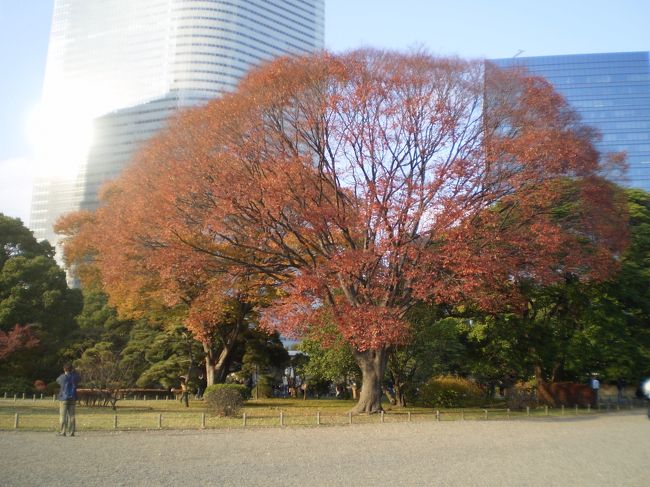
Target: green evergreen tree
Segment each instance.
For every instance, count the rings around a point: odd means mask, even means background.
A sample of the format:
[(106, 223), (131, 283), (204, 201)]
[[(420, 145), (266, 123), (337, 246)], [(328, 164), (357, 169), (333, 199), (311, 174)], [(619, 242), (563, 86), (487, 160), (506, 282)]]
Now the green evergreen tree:
[(54, 250), (46, 241), (37, 242), (32, 233), (19, 220), (0, 214), (0, 330), (7, 332), (16, 325), (32, 325), (32, 329), (39, 340), (39, 346), (15, 354), (0, 367), (0, 377), (9, 378), (22, 377), (31, 382), (36, 379), (50, 381), (59, 374), (61, 359), (60, 350), (67, 345), (76, 327), (74, 318), (82, 308), (82, 299), (80, 290), (68, 288), (65, 273), (54, 260)]

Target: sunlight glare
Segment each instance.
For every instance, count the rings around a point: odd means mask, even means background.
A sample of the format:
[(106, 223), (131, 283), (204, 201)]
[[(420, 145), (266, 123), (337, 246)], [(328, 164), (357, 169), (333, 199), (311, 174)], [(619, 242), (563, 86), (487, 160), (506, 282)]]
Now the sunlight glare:
[(49, 106), (42, 104), (33, 109), (28, 118), (26, 130), (28, 139), (34, 149), (37, 162), (35, 169), (36, 175), (41, 177), (56, 176), (71, 178), (75, 177), (85, 162), (92, 140), (92, 118), (82, 107), (68, 106)]

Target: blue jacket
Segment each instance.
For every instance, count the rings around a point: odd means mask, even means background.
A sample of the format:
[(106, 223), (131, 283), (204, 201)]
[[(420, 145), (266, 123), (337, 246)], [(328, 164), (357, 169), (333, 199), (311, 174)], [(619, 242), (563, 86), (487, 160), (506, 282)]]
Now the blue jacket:
[(76, 400), (77, 396), (77, 387), (80, 381), (80, 377), (78, 373), (74, 370), (70, 372), (62, 374), (56, 379), (57, 383), (61, 386), (59, 396), (59, 400)]

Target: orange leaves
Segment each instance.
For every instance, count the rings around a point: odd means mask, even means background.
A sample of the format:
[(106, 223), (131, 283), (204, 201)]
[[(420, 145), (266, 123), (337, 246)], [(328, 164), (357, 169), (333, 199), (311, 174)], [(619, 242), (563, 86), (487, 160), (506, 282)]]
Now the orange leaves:
[(425, 53), (406, 54), (365, 50), (339, 55), (324, 53), (308, 57), (277, 60), (251, 73), (234, 93), (177, 117), (143, 152), (114, 187), (92, 225), (99, 236), (114, 232), (112, 246), (98, 237), (93, 240), (105, 282), (123, 296), (146, 296), (171, 303), (190, 303), (189, 326), (199, 335), (218, 319), (229, 296), (255, 297), (254, 289), (282, 289), (282, 297), (264, 311), (264, 324), (295, 336), (333, 325), (359, 350), (376, 349), (402, 342), (409, 332), (402, 316), (418, 299), (449, 303), (470, 302), (494, 309), (506, 300), (517, 301), (517, 283), (527, 279), (547, 284), (567, 272), (591, 278), (611, 270), (612, 255), (623, 244), (612, 229), (620, 227), (621, 217), (610, 188), (597, 179), (598, 155), (591, 144), (594, 134), (580, 125), (563, 100), (544, 81), (456, 59), (437, 59)]
[(358, 351), (375, 350), (381, 349), (388, 344), (397, 345), (404, 343), (408, 340), (409, 326), (398, 308), (391, 308), (366, 304), (362, 306), (352, 306), (346, 303), (342, 303), (337, 308), (335, 314), (335, 322), (344, 338)]

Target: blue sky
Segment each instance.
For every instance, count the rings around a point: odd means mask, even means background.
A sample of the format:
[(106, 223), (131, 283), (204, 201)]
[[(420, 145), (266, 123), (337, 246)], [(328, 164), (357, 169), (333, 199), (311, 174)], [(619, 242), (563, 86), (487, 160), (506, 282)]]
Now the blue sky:
[[(425, 48), (436, 54), (478, 58), (510, 57), (522, 50), (522, 56), (650, 50), (650, 0), (644, 0), (460, 0), (326, 0), (326, 47), (337, 52), (367, 46), (391, 49)], [(31, 194), (32, 168), (30, 160), (32, 152), (25, 130), (29, 113), (39, 101), (46, 58), (53, 0), (0, 0), (0, 64), (3, 68), (0, 78), (0, 212), (28, 221)]]

